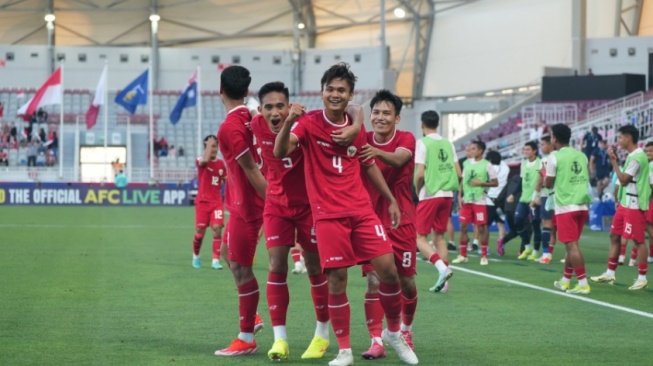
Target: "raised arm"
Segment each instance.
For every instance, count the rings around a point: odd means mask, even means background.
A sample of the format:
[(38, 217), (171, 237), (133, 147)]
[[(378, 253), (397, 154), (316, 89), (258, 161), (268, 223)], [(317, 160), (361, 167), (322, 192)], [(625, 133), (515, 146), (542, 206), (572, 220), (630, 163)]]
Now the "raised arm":
[[(626, 173), (632, 171), (637, 171), (639, 168), (638, 162), (636, 160), (632, 160), (629, 166), (625, 166), (623, 173), (618, 164), (618, 159), (613, 149), (608, 149), (608, 155), (612, 164), (613, 169), (621, 185), (625, 187), (632, 182), (633, 175)], [(637, 167), (633, 166), (637, 163)]]
[(293, 125), (298, 118), (304, 113), (305, 109), (303, 105), (297, 103), (293, 103), (290, 108), (290, 112), (282, 127), (281, 131), (277, 135), (273, 152), (275, 157), (282, 159), (286, 157), (295, 150), (298, 144), (298, 138), (294, 135), (290, 134)]
[(215, 137), (211, 136), (206, 142), (206, 146), (204, 151), (198, 162), (200, 166), (204, 166), (210, 161), (211, 151), (211, 146), (213, 143), (217, 143), (217, 139)]

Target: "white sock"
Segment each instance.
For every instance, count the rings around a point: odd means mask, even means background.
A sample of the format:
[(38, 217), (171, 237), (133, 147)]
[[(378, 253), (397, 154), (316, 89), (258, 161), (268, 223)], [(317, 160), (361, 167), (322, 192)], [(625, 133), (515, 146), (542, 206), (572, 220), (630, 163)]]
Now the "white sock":
[(440, 259), (441, 260), (436, 261), (436, 262), (434, 265), (437, 269), (440, 272), (444, 272), (447, 268), (446, 264)]
[(473, 244), (478, 246), (479, 244), (479, 240), (478, 239), (474, 239), (473, 242)]
[(282, 339), (287, 340), (286, 326), (284, 325), (280, 325), (282, 326), (273, 326), (273, 330), (274, 336), (275, 341), (279, 339)]
[(412, 329), (412, 325), (405, 325), (402, 321), (400, 330), (403, 331), (411, 331)]
[(525, 250), (531, 250), (532, 248), (531, 244), (526, 244), (525, 246)]
[(586, 278), (585, 278), (581, 280), (579, 280), (578, 284), (583, 287), (589, 286), (588, 285), (588, 283)]
[(383, 343), (382, 338), (378, 337), (374, 337), (371, 339), (371, 343), (373, 346), (375, 342), (376, 343), (383, 346)]
[(647, 276), (645, 275), (638, 275), (638, 280), (643, 281), (647, 281)]
[(316, 329), (314, 335), (322, 338), (328, 340), (329, 338), (329, 322), (323, 322), (317, 321)]
[(562, 279), (561, 277), (560, 283), (564, 284), (568, 284), (570, 283), (570, 279), (568, 279), (564, 277)]
[(608, 269), (607, 271), (606, 269), (606, 275), (611, 276), (615, 276), (615, 271), (613, 270)]
[(238, 336), (239, 339), (246, 342), (251, 343), (254, 341), (254, 334), (252, 333), (248, 333), (240, 332)]
[(193, 252), (193, 259), (200, 258), (200, 256), (199, 255), (195, 255)]
[(533, 253), (536, 257), (539, 253), (539, 251), (538, 250), (534, 250)]

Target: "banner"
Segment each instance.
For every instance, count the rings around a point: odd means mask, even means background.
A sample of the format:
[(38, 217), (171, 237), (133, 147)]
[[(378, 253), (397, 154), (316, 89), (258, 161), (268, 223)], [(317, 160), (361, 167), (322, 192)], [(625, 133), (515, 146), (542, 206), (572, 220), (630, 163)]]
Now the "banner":
[(171, 188), (167, 187), (137, 188), (94, 187), (88, 186), (49, 185), (45, 187), (37, 187), (33, 184), (27, 183), (5, 183), (0, 186), (0, 205), (55, 205), (78, 206), (187, 206), (189, 202), (186, 188)]

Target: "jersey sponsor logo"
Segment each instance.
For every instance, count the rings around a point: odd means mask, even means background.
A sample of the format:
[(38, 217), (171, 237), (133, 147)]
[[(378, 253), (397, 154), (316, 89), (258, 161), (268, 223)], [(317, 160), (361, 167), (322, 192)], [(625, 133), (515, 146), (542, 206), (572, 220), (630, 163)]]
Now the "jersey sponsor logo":
[(445, 162), (447, 161), (449, 156), (448, 155), (444, 150), (445, 149), (439, 149), (438, 156), (438, 157), (441, 162)]
[(267, 237), (266, 240), (269, 241), (273, 240), (277, 240), (279, 239), (279, 235), (274, 235), (276, 236)]
[(328, 143), (320, 140), (317, 140), (317, 144), (325, 147), (330, 147), (332, 146)]
[(571, 171), (575, 174), (578, 175), (583, 171), (582, 168), (581, 164), (580, 164), (576, 161), (574, 161), (571, 167)]
[(208, 170), (212, 172), (213, 172), (213, 169), (211, 167), (207, 167), (207, 171)]
[(274, 145), (274, 142), (270, 141), (263, 141), (261, 142), (265, 145)]
[(331, 257), (327, 260), (330, 261), (342, 261), (344, 258), (341, 256), (337, 256), (339, 257)]
[(356, 156), (355, 155), (357, 151), (357, 148), (354, 146), (349, 146), (347, 149), (347, 155), (350, 157)]

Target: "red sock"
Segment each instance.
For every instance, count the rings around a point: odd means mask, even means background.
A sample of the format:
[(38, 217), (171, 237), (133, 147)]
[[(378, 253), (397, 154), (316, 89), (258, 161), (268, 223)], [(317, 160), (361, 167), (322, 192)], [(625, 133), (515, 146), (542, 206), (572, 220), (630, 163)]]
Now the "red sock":
[(621, 256), (625, 256), (625, 253), (627, 249), (627, 243), (621, 243), (620, 250), (620, 254)]
[(653, 244), (649, 244), (649, 256), (653, 256)]
[(555, 246), (549, 245), (549, 254), (550, 254), (552, 255), (554, 251)]
[(259, 288), (256, 278), (253, 278), (252, 280), (237, 288), (239, 296), (240, 331), (244, 333), (253, 333), (256, 313), (260, 295)]
[(468, 240), (464, 240), (466, 241), (460, 241), (459, 249), (460, 253), (461, 256), (466, 257), (467, 257), (467, 254)]
[(645, 262), (641, 263), (643, 262), (638, 263), (638, 267), (639, 275), (645, 276), (647, 274), (648, 264), (646, 261)]
[(266, 290), (267, 300), (272, 326), (281, 326), (286, 324), (286, 318), (289, 301), (289, 292), (287, 282), (287, 273), (269, 272), (268, 277)]
[(578, 280), (581, 280), (586, 278), (586, 270), (584, 266), (582, 267), (575, 267), (573, 270)]
[(412, 324), (417, 305), (417, 291), (416, 287), (413, 291), (407, 292), (402, 292), (401, 299), (402, 297), (402, 320), (403, 324), (408, 326)]
[(638, 254), (638, 250), (637, 245), (634, 244), (631, 251), (631, 259), (635, 260), (636, 259)]
[(221, 248), (220, 250), (221, 244), (221, 238), (218, 237), (213, 239), (213, 259), (217, 259), (219, 260), (221, 256)]
[(199, 256), (204, 235), (205, 234), (196, 232), (193, 239), (193, 251), (194, 255)]
[(571, 279), (571, 278), (573, 274), (573, 269), (567, 265), (565, 265), (564, 268), (563, 277), (566, 279)]
[(483, 257), (487, 257), (488, 242), (485, 242), (481, 241), (481, 256)]
[(311, 293), (315, 309), (317, 321), (322, 322), (329, 322), (329, 314), (328, 303), (329, 295), (328, 291), (327, 278), (325, 274), (320, 274), (315, 276), (309, 276), (309, 280), (311, 284)]
[(371, 338), (377, 337), (381, 337), (384, 313), (383, 308), (380, 303), (378, 293), (365, 293), (365, 300), (364, 305), (366, 324), (367, 322), (367, 328)]
[(301, 250), (297, 248), (292, 248), (290, 252), (294, 263), (300, 262), (301, 258)]
[(390, 332), (396, 332), (400, 330), (401, 314), (401, 289), (399, 283), (391, 284), (380, 282), (379, 289), (379, 298), (385, 314), (387, 323), (387, 327)]
[(617, 269), (618, 265), (618, 258), (609, 258), (608, 261), (608, 269), (614, 271)]
[(347, 349), (351, 348), (350, 341), (350, 307), (346, 293), (338, 294), (333, 294), (329, 293), (328, 304), (329, 314), (333, 329), (337, 339), (339, 347), (339, 349)]
[(439, 260), (441, 260), (441, 258), (438, 253), (434, 253), (428, 258), (429, 262), (435, 265), (435, 263)]

